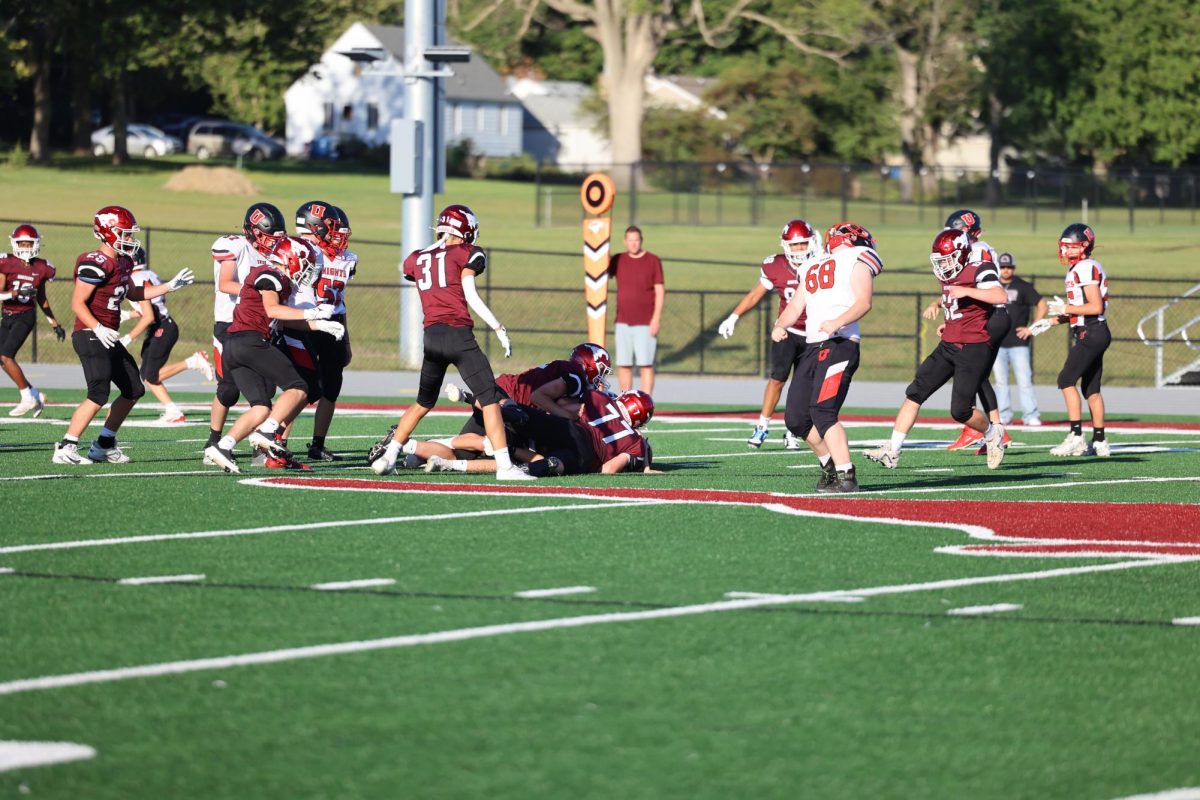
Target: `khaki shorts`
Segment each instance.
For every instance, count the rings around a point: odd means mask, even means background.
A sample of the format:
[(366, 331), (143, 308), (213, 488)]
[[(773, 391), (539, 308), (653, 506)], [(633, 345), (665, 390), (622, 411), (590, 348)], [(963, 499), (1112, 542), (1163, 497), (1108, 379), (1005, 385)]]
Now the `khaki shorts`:
[(616, 323), (614, 335), (616, 342), (616, 366), (623, 367), (631, 367), (635, 365), (649, 367), (654, 366), (657, 346), (656, 338), (650, 334), (650, 325), (630, 325), (623, 323)]

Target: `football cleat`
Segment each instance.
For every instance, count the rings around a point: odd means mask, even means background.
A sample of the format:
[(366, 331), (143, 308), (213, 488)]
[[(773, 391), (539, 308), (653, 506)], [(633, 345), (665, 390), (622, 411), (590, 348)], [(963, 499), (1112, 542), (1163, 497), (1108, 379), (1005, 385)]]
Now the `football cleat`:
[(756, 449), (761, 447), (768, 437), (769, 433), (767, 428), (756, 426), (754, 430), (746, 442), (748, 446)]
[(1110, 443), (1106, 440), (1101, 441), (1092, 441), (1091, 448), (1089, 454), (1099, 457), (1111, 457), (1111, 450)]
[(857, 482), (855, 469), (852, 465), (847, 471), (837, 471), (837, 480), (836, 487), (833, 491), (840, 493), (853, 493), (861, 490)]
[(376, 474), (381, 476), (391, 474), (395, 469), (395, 462), (387, 458), (385, 454), (376, 459), (371, 462), (371, 468)]
[(60, 442), (55, 444), (51, 463), (69, 465), (87, 465), (93, 462), (79, 454), (77, 444), (73, 443), (68, 443), (64, 444)]
[(784, 438), (784, 450), (797, 451), (801, 450), (801, 440), (789, 431), (785, 431)]
[(299, 462), (293, 457), (282, 457), (266, 456), (262, 465), (268, 469), (303, 470), (312, 470), (309, 465)]
[[(1010, 437), (1006, 429), (1003, 435), (1001, 446), (1007, 449), (1012, 443), (1011, 435)], [(976, 451), (976, 455), (985, 455), (987, 452), (987, 445), (985, 441)]]
[(1058, 456), (1077, 456), (1084, 455), (1088, 449), (1087, 441), (1079, 434), (1070, 433), (1062, 443), (1049, 451), (1051, 455)]
[(444, 390), (447, 398), (453, 402), (462, 402), (469, 405), (474, 403), (474, 395), (467, 389), (454, 383), (448, 383)]
[(118, 447), (104, 448), (97, 442), (92, 443), (88, 453), (88, 458), (92, 463), (103, 462), (118, 464), (129, 463), (131, 459)]
[(164, 411), (162, 415), (156, 420), (156, 424), (163, 425), (177, 425), (185, 423), (187, 418), (181, 413), (173, 413)]
[(257, 429), (247, 437), (248, 444), (258, 448), (271, 456), (278, 458), (290, 458), (291, 454), (286, 448), (272, 437)]
[(523, 471), (514, 465), (506, 469), (498, 469), (496, 473), (496, 479), (500, 481), (533, 481), (538, 479), (534, 476), (525, 471)]
[(983, 438), (983, 434), (965, 425), (957, 440), (947, 447), (948, 450), (957, 450), (966, 448), (979, 443)]
[(232, 451), (222, 449), (215, 445), (206, 448), (204, 459), (206, 464), (221, 467), (225, 472), (233, 474), (240, 474), (240, 470), (233, 455)]
[(838, 478), (838, 474), (831, 458), (829, 462), (820, 466), (821, 474), (816, 486), (817, 493), (828, 493), (837, 491)]
[(190, 369), (200, 372), (204, 377), (205, 381), (210, 382), (215, 381), (215, 371), (213, 366), (206, 351), (202, 350), (198, 350), (185, 360), (185, 365)]
[(1027, 427), (1041, 427), (1043, 424), (1040, 419), (1041, 418), (1034, 417), (1030, 418), (1023, 418), (1021, 424)]
[(341, 458), (330, 451), (323, 446), (317, 447), (310, 443), (308, 447), (307, 455), (310, 461), (323, 461), (328, 462), (341, 460)]
[(20, 417), (32, 411), (35, 418), (40, 416), (44, 409), (44, 397), (39, 394), (35, 394), (32, 399), (27, 400), (23, 399), (9, 412), (9, 417)]
[(985, 441), (987, 460), (987, 467), (990, 469), (995, 469), (999, 467), (1004, 458), (1006, 449), (1005, 442), (1007, 435), (1003, 426), (996, 424), (994, 428), (993, 436)]
[(391, 440), (398, 425), (392, 425), (387, 434), (375, 443), (369, 450), (367, 456), (368, 465), (372, 463), (382, 456)]
[(439, 456), (434, 455), (429, 457), (423, 466), (424, 471), (427, 473), (450, 471), (448, 460)]
[(880, 447), (863, 451), (863, 455), (868, 459), (881, 465), (888, 469), (895, 469), (899, 462), (901, 453), (893, 450), (889, 444), (885, 444)]

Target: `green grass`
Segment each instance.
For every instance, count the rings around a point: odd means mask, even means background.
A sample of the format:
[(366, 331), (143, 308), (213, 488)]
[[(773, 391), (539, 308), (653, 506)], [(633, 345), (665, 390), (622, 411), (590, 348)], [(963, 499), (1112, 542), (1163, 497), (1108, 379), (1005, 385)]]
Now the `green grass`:
[[(587, 798), (866, 797), (1115, 797), (1200, 784), (1193, 735), (1200, 718), (1195, 628), (1172, 626), (1171, 619), (1200, 615), (1195, 589), (1200, 565), (1190, 562), (1052, 578), (870, 595), (858, 603), (806, 602), (523, 633), (0, 696), (0, 740), (79, 741), (99, 751), (93, 760), (0, 773), (0, 795), (50, 797), (402, 797)], [(5, 611), (0, 685), (16, 679), (351, 641), (722, 602), (726, 592), (811, 593), (1007, 575), (1120, 562), (1121, 558), (983, 558), (936, 553), (933, 548), (972, 542), (956, 528), (780, 514), (758, 506), (685, 503), (596, 509), (597, 498), (437, 493), (436, 488), (495, 485), (486, 478), (404, 472), (389, 480), (431, 490), (407, 493), (286, 490), (242, 483), (198, 463), (205, 427), (122, 429), (133, 464), (71, 470), (48, 462), (70, 408), (52, 407), (46, 422), (14, 423), (0, 414), (0, 479), (44, 474), (62, 479), (4, 481), (11, 524), (0, 546), (405, 516), (411, 521), (0, 554)], [(1063, 429), (1012, 430), (1017, 443), (999, 470), (987, 471), (982, 458), (919, 444), (952, 439), (950, 426), (916, 428), (899, 470), (885, 471), (855, 455), (865, 494), (822, 506), (852, 516), (857, 503), (890, 499), (898, 517), (930, 508), (930, 501), (993, 501), (998, 525), (1036, 501), (1048, 527), (1061, 518), (1086, 534), (1112, 517), (1151, 513), (1148, 506), (1090, 506), (1094, 503), (1179, 503), (1194, 523), (1200, 431), (1138, 432), (1113, 419), (1113, 458), (1054, 459), (1046, 453)], [(779, 502), (806, 502), (816, 477), (812, 455), (782, 452), (777, 435), (759, 452), (746, 449), (744, 419), (673, 420), (662, 414), (650, 430), (664, 475), (591, 476), (540, 482), (537, 488), (775, 492)], [(305, 474), (315, 478), (368, 478), (358, 459), (393, 414), (339, 416), (329, 445), (348, 460)], [(197, 585), (122, 586), (116, 578), (204, 573)], [(396, 584), (369, 590), (317, 592), (312, 583), (390, 577)], [(539, 599), (518, 599), (518, 590), (594, 586), (594, 593)], [(946, 616), (949, 608), (1016, 603), (1021, 610), (975, 617)], [(891, 429), (883, 422), (849, 428), (856, 452)], [(425, 437), (456, 431), (460, 419), (436, 415), (417, 431)], [(311, 423), (304, 417), (293, 440), (303, 445)], [(490, 512), (533, 508), (553, 510), (488, 516)], [(150, 408), (135, 410), (134, 422), (157, 416)]]

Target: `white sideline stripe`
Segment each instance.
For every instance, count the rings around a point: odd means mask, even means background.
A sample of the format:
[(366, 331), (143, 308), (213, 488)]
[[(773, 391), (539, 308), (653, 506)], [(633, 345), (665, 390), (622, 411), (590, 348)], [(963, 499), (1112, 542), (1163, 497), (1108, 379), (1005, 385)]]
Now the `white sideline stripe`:
[(955, 471), (953, 468), (923, 468), (913, 470), (914, 473), (951, 473)]
[(313, 584), (309, 588), (322, 591), (333, 591), (394, 585), (397, 580), (388, 578), (374, 578), (370, 579), (366, 579), (332, 582)]
[(539, 598), (590, 593), (595, 592), (597, 588), (589, 586), (576, 586), (569, 587), (542, 589), (526, 590), (514, 593), (515, 597), (528, 598)]
[(36, 691), (208, 670), (292, 661), (338, 655), (480, 639), (512, 634), (585, 627), (595, 625), (692, 616), (777, 605), (826, 600), (837, 597), (866, 597), (952, 589), (959, 587), (1045, 579), (1180, 563), (1176, 560), (1134, 561), (926, 582), (725, 601), (657, 609), (555, 618), (365, 640), (333, 643), (225, 656), (21, 679), (0, 683), (0, 696)]
[(215, 468), (201, 470), (142, 472), (112, 472), (98, 473), (86, 471), (90, 468), (86, 465), (78, 468), (80, 472), (0, 477), (0, 481), (21, 481), (67, 479), (87, 479), (129, 477), (167, 477), (197, 475), (225, 476), (225, 473)]
[(962, 607), (951, 609), (945, 612), (947, 615), (958, 616), (969, 616), (993, 613), (1020, 610), (1024, 605), (1007, 603), (1000, 603), (991, 605)]
[(1160, 792), (1141, 794), (1120, 798), (1117, 800), (1200, 800), (1200, 787), (1184, 787)]
[[(1200, 476), (1181, 476), (1179, 477), (1146, 477), (1122, 479), (1070, 481), (1054, 483), (1028, 484), (1014, 483), (1005, 485), (1005, 492), (1036, 489), (1065, 488), (1080, 486), (1121, 485), (1144, 483), (1200, 482)], [(911, 489), (871, 489), (870, 494), (903, 494), (926, 493), (971, 492), (996, 492), (996, 485), (984, 486), (915, 488)], [(656, 455), (654, 460), (661, 460)]]
[(178, 575), (152, 576), (124, 578), (117, 581), (118, 584), (125, 585), (147, 585), (176, 583), (195, 582), (204, 580), (206, 576), (203, 574), (182, 574)]
[(14, 568), (6, 567), (0, 567), (0, 574), (12, 574), (15, 570)]
[(29, 544), (0, 548), (0, 553), (17, 553), (50, 550), (58, 550), (188, 539), (218, 538), (280, 532), (374, 525), (421, 521), (432, 521), (570, 510), (587, 510), (628, 506), (658, 504), (653, 500), (638, 500), (626, 502), (613, 502), (552, 506), (539, 506), (522, 508), (436, 514), (415, 515), (306, 523), (248, 528), (134, 536), (124, 537)]
[(90, 746), (68, 742), (22, 741), (10, 741), (0, 741), (0, 772), (24, 768), (50, 765), (94, 758), (97, 754), (96, 750)]
[[(775, 598), (786, 597), (786, 595), (767, 593), (748, 592), (738, 591), (725, 592), (725, 598), (736, 599)], [(865, 598), (854, 596), (843, 596), (831, 597), (833, 596), (813, 600), (813, 602), (829, 602), (858, 603), (863, 602)]]
[(1200, 617), (1180, 617), (1172, 619), (1172, 624), (1180, 626), (1200, 626)]

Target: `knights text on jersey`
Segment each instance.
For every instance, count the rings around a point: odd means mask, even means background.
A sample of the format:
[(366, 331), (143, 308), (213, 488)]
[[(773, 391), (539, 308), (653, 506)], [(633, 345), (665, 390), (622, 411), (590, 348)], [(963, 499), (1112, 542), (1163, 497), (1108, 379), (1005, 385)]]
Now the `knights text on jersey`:
[(227, 330), (229, 334), (244, 331), (256, 331), (265, 338), (269, 337), (273, 320), (268, 317), (262, 299), (262, 291), (272, 291), (277, 292), (280, 304), (286, 304), (292, 288), (290, 278), (272, 265), (256, 266), (251, 270), (242, 286), (238, 302), (234, 309), (232, 322)]
[[(149, 287), (161, 285), (161, 279), (150, 269), (134, 270), (131, 276), (131, 283), (135, 286)], [(165, 301), (165, 296), (160, 296), (150, 301), (154, 311), (156, 323), (170, 316)], [(129, 301), (136, 306), (137, 302)]]
[(1071, 327), (1079, 327), (1107, 320), (1105, 314), (1108, 304), (1108, 287), (1106, 274), (1098, 261), (1089, 258), (1078, 262), (1065, 275), (1065, 286), (1068, 305), (1083, 305), (1086, 301), (1083, 287), (1089, 285), (1098, 285), (1103, 306), (1100, 315), (1071, 315), (1070, 320)]
[(622, 453), (627, 453), (631, 456), (645, 458), (647, 454), (646, 439), (622, 417), (611, 398), (607, 394), (590, 389), (584, 396), (581, 411), (581, 416), (577, 423), (585, 427), (591, 440), (593, 452), (598, 460), (598, 468)]
[(860, 263), (868, 268), (873, 279), (883, 271), (883, 261), (876, 251), (867, 247), (841, 247), (835, 252), (807, 262), (800, 276), (802, 289), (805, 293), (807, 314), (806, 339), (809, 344), (821, 342), (836, 336), (857, 341), (861, 338), (858, 320), (847, 324), (831, 335), (820, 330), (821, 323), (838, 318), (857, 301), (852, 286), (852, 276), (856, 265)]
[(560, 378), (564, 380), (566, 387), (565, 396), (579, 398), (587, 386), (586, 380), (574, 362), (565, 360), (556, 360), (528, 370), (519, 374), (503, 374), (497, 377), (495, 384), (513, 400), (524, 405), (530, 405), (532, 393), (543, 386)]
[(235, 279), (243, 286), (251, 268), (270, 264), (268, 257), (259, 252), (244, 235), (228, 235), (217, 238), (211, 249), (214, 273), (214, 317), (216, 322), (232, 322), (234, 309), (238, 301), (238, 296), (221, 291), (219, 287), (221, 263), (233, 260), (235, 264)]
[(481, 248), (467, 244), (448, 245), (439, 242), (424, 249), (415, 251), (406, 258), (403, 267), (404, 278), (416, 283), (422, 303), (425, 327), (440, 323), (456, 327), (474, 327), (463, 290), (461, 276), (463, 270), (469, 268), (477, 275), (486, 269), (486, 253)]
[(990, 341), (987, 324), (994, 306), (969, 297), (949, 298), (949, 290), (952, 285), (980, 289), (988, 289), (1001, 286), (996, 265), (990, 261), (969, 262), (954, 278), (942, 282), (943, 299), (942, 306), (946, 322), (941, 339), (947, 343), (962, 344), (984, 343)]
[[(119, 328), (121, 304), (129, 289), (133, 263), (130, 257), (120, 253), (116, 257), (97, 251), (80, 254), (76, 262), (74, 274), (75, 279), (92, 285), (96, 288), (87, 303), (88, 309), (100, 324), (115, 330)], [(85, 330), (88, 326), (77, 316), (73, 331)]]
[(356, 254), (350, 251), (345, 251), (336, 258), (324, 257), (320, 277), (314, 287), (314, 292), (320, 303), (335, 305), (334, 315), (346, 314), (345, 293), (348, 282), (355, 277), (358, 258)]
[[(794, 296), (799, 286), (799, 281), (797, 271), (783, 254), (778, 254), (763, 260), (761, 268), (759, 282), (765, 289), (775, 291), (780, 299), (779, 309), (777, 315), (782, 315), (784, 309)], [(801, 335), (806, 322), (807, 312), (807, 307), (792, 327), (787, 329), (789, 332)]]
[[(28, 262), (9, 254), (0, 254), (0, 272), (5, 276), (5, 287), (4, 291), (14, 295), (24, 287), (36, 289), (54, 278), (56, 271), (54, 265), (44, 259), (35, 257)], [(31, 295), (28, 302), (23, 302), (14, 297), (3, 302), (3, 314), (7, 316), (32, 310), (36, 301), (36, 293)]]

